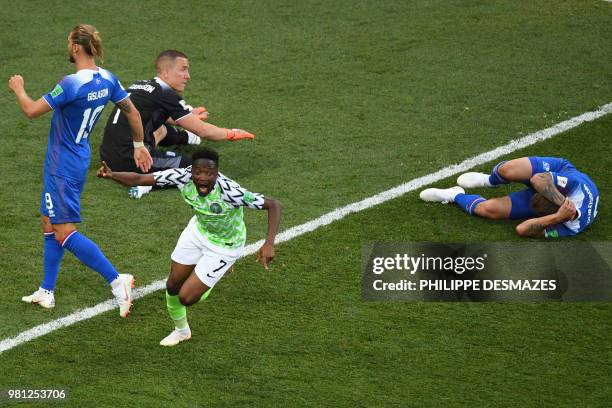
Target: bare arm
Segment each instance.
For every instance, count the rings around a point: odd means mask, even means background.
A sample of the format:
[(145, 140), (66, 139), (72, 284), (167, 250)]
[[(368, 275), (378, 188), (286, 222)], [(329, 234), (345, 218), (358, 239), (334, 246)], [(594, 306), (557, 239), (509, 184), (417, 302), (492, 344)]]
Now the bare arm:
[(281, 206), (279, 202), (273, 199), (265, 198), (263, 208), (268, 210), (268, 227), (266, 239), (264, 243), (257, 253), (257, 261), (261, 262), (265, 269), (268, 269), (268, 264), (272, 261), (275, 256), (274, 242), (280, 222), (281, 210)]
[[(196, 107), (192, 108), (191, 113), (196, 116), (199, 120), (203, 121), (207, 120), (209, 116), (209, 112), (207, 110), (204, 106), (199, 106), (201, 107)], [(173, 125), (178, 125), (171, 116), (166, 120), (166, 124)]]
[(155, 177), (151, 174), (141, 174), (133, 172), (113, 172), (107, 164), (103, 161), (101, 166), (97, 172), (97, 177), (102, 178), (110, 179), (127, 186), (155, 186)]
[(530, 181), (534, 189), (547, 199), (558, 206), (560, 206), (565, 202), (565, 197), (559, 191), (554, 184), (551, 174), (547, 173), (538, 173), (532, 177)]
[(126, 117), (130, 126), (134, 142), (144, 142), (144, 132), (141, 119), (139, 112), (134, 105), (131, 100), (129, 96), (117, 103), (117, 106), (122, 112)]
[(543, 237), (545, 229), (549, 226), (568, 221), (574, 218), (577, 213), (575, 206), (568, 198), (565, 198), (558, 210), (555, 214), (548, 215), (541, 217), (529, 219), (523, 222), (516, 227), (517, 234), (524, 237)]
[(121, 110), (126, 117), (132, 133), (133, 141), (136, 144), (141, 144), (140, 147), (134, 147), (134, 160), (137, 167), (144, 172), (148, 172), (152, 164), (152, 159), (147, 149), (142, 144), (144, 140), (144, 131), (140, 114), (128, 96), (128, 97), (117, 103), (117, 107)]
[(50, 106), (43, 97), (42, 97), (35, 101), (30, 98), (26, 92), (24, 86), (24, 81), (21, 75), (13, 75), (9, 80), (8, 86), (15, 94), (18, 103), (21, 109), (28, 118), (36, 118), (52, 110)]
[(224, 141), (228, 140), (232, 141), (242, 139), (253, 139), (254, 135), (243, 130), (221, 128), (198, 119), (198, 117), (192, 113), (185, 116), (177, 121), (177, 124), (187, 130), (188, 130), (202, 138), (212, 141)]

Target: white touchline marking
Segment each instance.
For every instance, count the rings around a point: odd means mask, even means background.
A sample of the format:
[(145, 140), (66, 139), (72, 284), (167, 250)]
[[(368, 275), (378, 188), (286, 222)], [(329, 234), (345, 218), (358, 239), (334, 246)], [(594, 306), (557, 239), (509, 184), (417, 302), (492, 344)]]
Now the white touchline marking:
[[(361, 211), (393, 199), (427, 185), (431, 184), (513, 152), (550, 138), (578, 126), (583, 123), (595, 120), (612, 112), (612, 102), (600, 107), (595, 111), (587, 112), (554, 125), (550, 127), (511, 141), (505, 145), (465, 160), (458, 164), (448, 166), (436, 172), (415, 179), (365, 199), (334, 210), (315, 219), (300, 225), (292, 227), (278, 234), (276, 238), (276, 244), (288, 241), (341, 219), (350, 214)], [(5, 339), (0, 342), (0, 353), (59, 329), (93, 317), (117, 307), (115, 300), (108, 300), (91, 307), (83, 309), (61, 318), (34, 327), (21, 333), (14, 337)], [(138, 299), (156, 291), (165, 288), (165, 279), (161, 279), (141, 288), (134, 290), (133, 295), (134, 299)], [(265, 241), (261, 240), (245, 246), (242, 257), (254, 254)]]

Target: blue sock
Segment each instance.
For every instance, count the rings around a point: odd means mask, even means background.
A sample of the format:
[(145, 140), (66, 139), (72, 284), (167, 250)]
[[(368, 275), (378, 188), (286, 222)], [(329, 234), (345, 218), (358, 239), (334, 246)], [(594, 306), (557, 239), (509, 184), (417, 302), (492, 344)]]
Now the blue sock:
[(43, 269), (44, 271), (44, 275), (41, 288), (51, 291), (54, 290), (61, 262), (64, 252), (64, 248), (59, 244), (55, 238), (54, 233), (44, 233), (44, 253), (43, 257), (44, 263)]
[(477, 206), (482, 202), (486, 201), (486, 199), (479, 195), (475, 195), (463, 194), (461, 193), (456, 195), (454, 202), (458, 205), (467, 213), (474, 216), (474, 211)]
[(76, 256), (82, 263), (101, 274), (109, 284), (118, 277), (118, 273), (112, 264), (108, 260), (97, 245), (86, 237), (77, 231), (73, 231), (64, 241), (62, 245)]
[(489, 181), (491, 185), (493, 185), (508, 184), (509, 182), (500, 176), (498, 170), (501, 165), (505, 163), (507, 161), (503, 161), (499, 163), (493, 168), (491, 175), (489, 177)]

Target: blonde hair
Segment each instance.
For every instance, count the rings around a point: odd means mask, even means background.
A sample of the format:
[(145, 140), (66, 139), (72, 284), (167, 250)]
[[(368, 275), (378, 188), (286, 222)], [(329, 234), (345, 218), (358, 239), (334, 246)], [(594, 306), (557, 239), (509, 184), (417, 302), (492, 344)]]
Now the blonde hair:
[(102, 40), (100, 34), (93, 25), (85, 24), (80, 24), (75, 26), (70, 33), (70, 38), (72, 43), (81, 45), (87, 54), (91, 56), (96, 57), (103, 63), (104, 61), (104, 52), (102, 46)]

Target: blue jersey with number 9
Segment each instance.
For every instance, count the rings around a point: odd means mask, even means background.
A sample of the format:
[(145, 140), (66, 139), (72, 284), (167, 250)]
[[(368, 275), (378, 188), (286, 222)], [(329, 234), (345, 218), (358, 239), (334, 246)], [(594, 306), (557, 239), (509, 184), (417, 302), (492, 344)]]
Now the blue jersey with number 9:
[(88, 140), (104, 107), (109, 100), (116, 104), (128, 96), (118, 80), (110, 71), (100, 68), (96, 70), (84, 69), (65, 77), (48, 93), (43, 96), (54, 112), (49, 133), (47, 152), (45, 160), (45, 174), (60, 176), (76, 180), (84, 180), (90, 163), (90, 148)]

